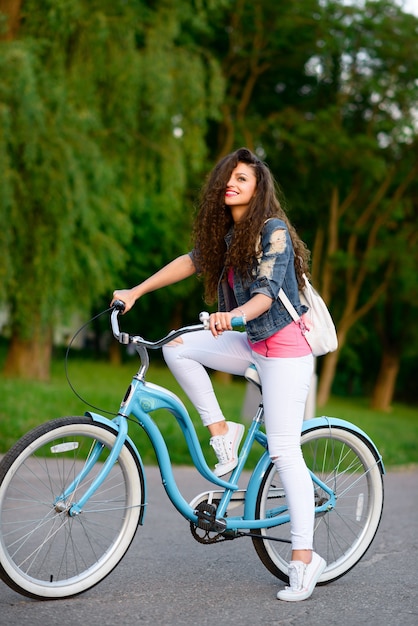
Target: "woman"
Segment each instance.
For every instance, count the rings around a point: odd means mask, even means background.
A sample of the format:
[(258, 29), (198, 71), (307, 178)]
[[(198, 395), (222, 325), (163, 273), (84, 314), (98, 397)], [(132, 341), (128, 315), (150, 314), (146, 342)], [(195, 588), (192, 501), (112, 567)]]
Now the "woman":
[[(298, 324), (294, 322), (277, 296), (282, 287), (300, 315), (307, 311), (298, 298), (299, 286), (303, 285), (302, 274), (308, 271), (309, 252), (290, 223), (276, 196), (274, 179), (268, 167), (247, 149), (242, 148), (222, 159), (211, 172), (202, 191), (199, 210), (194, 229), (194, 248), (191, 253), (181, 256), (132, 289), (114, 291), (112, 303), (117, 299), (125, 302), (125, 313), (145, 294), (198, 273), (203, 275), (205, 282), (205, 295), (208, 302), (218, 301), (218, 311), (210, 315), (210, 333), (203, 331), (184, 335), (164, 348), (164, 357), (169, 367), (197, 409), (211, 436), (210, 442), (218, 459), (214, 474), (221, 476), (231, 471), (237, 464), (238, 449), (244, 432), (243, 425), (226, 421), (217, 400), (206, 367), (242, 376), (250, 363), (255, 363), (262, 383), (265, 424), (269, 453), (280, 475), (287, 497), (291, 521), (292, 559), (289, 565), (289, 586), (279, 591), (277, 597), (282, 600), (299, 601), (309, 597), (326, 565), (325, 561), (312, 550), (314, 515), (313, 485), (301, 452), (300, 436), (305, 404), (313, 369), (313, 356)], [(242, 317), (246, 327), (246, 333), (229, 332), (233, 317)]]

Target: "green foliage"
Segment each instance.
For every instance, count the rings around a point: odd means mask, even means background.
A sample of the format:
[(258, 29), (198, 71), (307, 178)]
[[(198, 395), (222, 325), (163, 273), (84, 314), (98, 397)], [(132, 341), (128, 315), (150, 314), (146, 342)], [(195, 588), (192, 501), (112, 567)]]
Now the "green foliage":
[[(91, 302), (89, 286), (93, 283), (97, 291), (101, 292), (109, 279), (109, 265), (120, 267), (123, 261), (122, 243), (129, 226), (125, 216), (126, 210), (119, 193), (113, 189), (114, 176), (97, 143), (92, 136), (97, 130), (97, 119), (86, 120), (72, 103), (65, 85), (57, 85), (56, 76), (45, 70), (38, 55), (40, 46), (30, 43), (14, 42), (2, 47), (0, 57), (0, 97), (3, 115), (3, 131), (0, 138), (1, 152), (5, 163), (0, 210), (5, 229), (3, 236), (7, 242), (2, 263), (3, 284), (2, 297), (9, 304), (12, 330), (22, 338), (30, 337), (33, 330), (33, 308), (35, 303), (44, 327), (49, 327), (59, 311), (74, 298), (74, 284), (79, 285), (78, 306), (86, 306)], [(111, 212), (114, 220), (107, 219)]]
[[(205, 138), (208, 118), (216, 116), (223, 86), (215, 61), (196, 41), (200, 31), (207, 28), (206, 10), (197, 2), (197, 13), (188, 2), (160, 3), (154, 10), (145, 2), (73, 2), (28, 0), (25, 4), (20, 39), (0, 45), (0, 112), (2, 119), (0, 156), (3, 172), (0, 213), (5, 254), (0, 262), (0, 274), (4, 279), (1, 297), (8, 303), (13, 331), (23, 339), (33, 333), (32, 303), (36, 302), (45, 328), (76, 299), (76, 308), (91, 305), (105, 293), (107, 301), (128, 256), (150, 254), (149, 241), (159, 252), (156, 261), (163, 263), (185, 246), (188, 221), (181, 219), (189, 173), (200, 171), (206, 155)], [(133, 248), (128, 247), (134, 233)]]

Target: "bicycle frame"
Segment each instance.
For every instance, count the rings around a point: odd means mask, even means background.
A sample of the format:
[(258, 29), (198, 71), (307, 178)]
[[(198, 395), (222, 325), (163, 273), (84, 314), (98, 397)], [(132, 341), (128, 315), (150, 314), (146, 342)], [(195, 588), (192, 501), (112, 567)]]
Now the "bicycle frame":
[[(220, 522), (223, 530), (257, 529), (274, 527), (288, 522), (290, 518), (286, 508), (275, 509), (267, 519), (256, 519), (256, 501), (260, 483), (271, 462), (267, 447), (267, 437), (259, 428), (263, 422), (263, 408), (261, 404), (252, 421), (242, 445), (237, 464), (228, 481), (216, 476), (207, 464), (192, 421), (184, 404), (174, 393), (158, 385), (145, 381), (145, 376), (149, 363), (147, 351), (143, 344), (148, 344), (148, 347), (160, 347), (161, 343), (152, 344), (137, 337), (144, 343), (136, 347), (141, 357), (141, 366), (138, 373), (134, 376), (120, 407), (118, 416), (113, 420), (109, 420), (98, 414), (91, 412), (85, 414), (95, 421), (110, 425), (117, 433), (116, 439), (108, 458), (100, 472), (81, 498), (72, 504), (68, 515), (73, 516), (80, 514), (85, 504), (104, 480), (117, 459), (128, 436), (127, 418), (133, 415), (148, 436), (155, 451), (164, 487), (169, 498), (175, 507), (183, 517), (193, 523), (197, 523), (198, 519), (195, 510), (183, 497), (176, 483), (168, 449), (162, 434), (150, 414), (155, 410), (164, 409), (172, 413), (180, 426), (186, 441), (194, 465), (199, 473), (207, 480), (223, 490), (216, 512), (216, 520)], [(238, 481), (244, 468), (250, 451), (256, 440), (265, 450), (252, 473), (246, 488), (244, 511), (241, 517), (225, 517), (227, 508), (235, 492), (239, 489)], [(302, 432), (321, 426), (338, 426), (356, 431), (362, 438), (371, 444), (377, 462), (381, 463), (384, 472), (381, 456), (371, 439), (362, 431), (348, 422), (335, 418), (322, 417), (304, 421)], [(100, 456), (100, 445), (97, 443), (82, 471), (56, 502), (67, 499), (79, 483), (89, 472)], [(335, 493), (310, 471), (313, 482), (321, 488), (328, 496), (328, 500), (314, 510), (317, 513), (331, 510), (335, 505)], [(132, 339), (124, 333), (120, 333), (116, 322), (117, 312), (113, 311), (112, 316), (112, 327), (115, 335), (121, 343), (127, 343)], [(190, 332), (208, 327), (204, 325), (182, 328), (181, 332)], [(133, 445), (143, 469), (143, 465), (139, 453)], [(177, 333), (170, 333), (170, 337), (175, 337)]]
[[(121, 405), (119, 416), (112, 421), (92, 412), (85, 413), (95, 421), (109, 424), (118, 431), (117, 438), (107, 461), (95, 480), (80, 500), (74, 503), (70, 509), (70, 515), (77, 515), (97, 488), (104, 480), (111, 466), (116, 459), (127, 436), (127, 417), (133, 415), (149, 437), (155, 451), (164, 487), (170, 500), (182, 516), (191, 522), (196, 523), (198, 519), (193, 508), (183, 497), (176, 483), (168, 449), (160, 430), (149, 414), (158, 409), (165, 409), (171, 412), (179, 423), (186, 440), (195, 467), (205, 479), (224, 490), (217, 509), (216, 520), (222, 520), (224, 530), (257, 529), (274, 527), (289, 522), (289, 515), (286, 511), (263, 520), (255, 519), (256, 499), (260, 483), (271, 461), (267, 449), (266, 435), (260, 430), (263, 410), (261, 405), (251, 424), (241, 449), (237, 466), (228, 481), (216, 476), (206, 463), (194, 426), (186, 408), (180, 399), (173, 393), (155, 384), (143, 381), (135, 376)], [(238, 482), (254, 440), (258, 442), (266, 449), (252, 473), (246, 489), (243, 517), (223, 517), (233, 494), (239, 489)], [(302, 432), (318, 426), (329, 426), (338, 425), (355, 431), (372, 444), (375, 451), (376, 461), (382, 463), (381, 457), (373, 443), (365, 433), (348, 422), (335, 418), (322, 417), (304, 421)], [(335, 496), (332, 490), (311, 472), (313, 482), (322, 488), (329, 498), (325, 503), (315, 509), (316, 513), (331, 510), (335, 505)], [(95, 462), (96, 458), (91, 460), (80, 475), (59, 499), (66, 497)]]

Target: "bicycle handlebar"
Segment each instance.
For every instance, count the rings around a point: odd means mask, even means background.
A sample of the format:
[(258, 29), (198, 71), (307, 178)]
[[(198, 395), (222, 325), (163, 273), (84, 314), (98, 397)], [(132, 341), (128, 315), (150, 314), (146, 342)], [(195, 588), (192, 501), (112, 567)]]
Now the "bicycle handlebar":
[[(166, 336), (156, 341), (149, 341), (139, 336), (131, 335), (120, 331), (118, 318), (119, 313), (124, 311), (125, 305), (123, 301), (117, 300), (113, 303), (111, 318), (111, 324), (114, 337), (122, 344), (127, 345), (132, 343), (144, 346), (145, 348), (154, 349), (160, 348), (179, 336), (186, 333), (209, 329), (209, 313), (204, 311), (199, 314), (199, 319), (201, 324), (192, 325), (183, 327), (177, 330), (170, 331)], [(231, 324), (233, 328), (237, 328), (243, 326), (243, 321), (242, 317), (236, 317), (231, 320)]]

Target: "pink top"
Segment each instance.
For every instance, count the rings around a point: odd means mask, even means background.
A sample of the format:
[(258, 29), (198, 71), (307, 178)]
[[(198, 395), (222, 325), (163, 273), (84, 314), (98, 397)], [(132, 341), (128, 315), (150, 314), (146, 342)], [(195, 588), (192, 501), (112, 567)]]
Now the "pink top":
[[(252, 350), (264, 356), (269, 357), (292, 358), (305, 356), (311, 353), (311, 349), (300, 328), (296, 322), (292, 322), (265, 340), (253, 343), (249, 341)], [(228, 283), (233, 289), (233, 269), (229, 267), (228, 274)]]
[(266, 357), (292, 358), (305, 356), (311, 353), (311, 349), (299, 326), (300, 325), (293, 321), (292, 322), (265, 340), (254, 343), (249, 342), (252, 350)]

